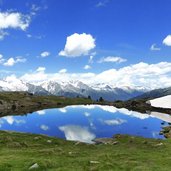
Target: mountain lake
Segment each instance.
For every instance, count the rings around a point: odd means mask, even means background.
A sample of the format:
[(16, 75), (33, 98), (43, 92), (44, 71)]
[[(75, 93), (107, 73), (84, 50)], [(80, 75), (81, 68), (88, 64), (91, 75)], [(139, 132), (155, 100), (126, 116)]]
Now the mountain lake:
[(79, 141), (88, 143), (92, 143), (94, 138), (98, 138), (111, 137), (116, 134), (127, 134), (135, 136), (140, 136), (148, 138), (158, 138), (162, 139), (165, 137), (162, 135), (158, 135), (163, 126), (171, 122), (171, 116), (166, 114), (155, 112), (149, 112), (145, 114), (127, 110), (128, 109), (118, 109), (112, 106), (90, 105), (78, 105), (76, 106), (68, 106), (63, 108), (49, 109), (38, 111), (31, 114), (24, 115), (20, 116), (8, 116), (0, 118), (0, 129), (3, 130), (40, 134), (44, 134), (49, 136), (53, 136), (69, 140)]

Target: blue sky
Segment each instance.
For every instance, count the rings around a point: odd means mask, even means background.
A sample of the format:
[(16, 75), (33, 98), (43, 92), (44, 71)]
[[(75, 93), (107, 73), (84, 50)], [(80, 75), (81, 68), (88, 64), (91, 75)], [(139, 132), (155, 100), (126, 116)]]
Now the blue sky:
[[(70, 73), (91, 73), (98, 74), (113, 69), (118, 70), (128, 66), (136, 65), (142, 62), (148, 64), (149, 70), (152, 64), (158, 66), (159, 63), (166, 62), (160, 69), (167, 64), (168, 69), (165, 75), (170, 77), (171, 47), (171, 17), (170, 8), (171, 0), (144, 0), (140, 1), (134, 0), (49, 0), (17, 0), (13, 1), (9, 0), (0, 0), (0, 52), (1, 56), (0, 65), (1, 77), (12, 74), (19, 76), (30, 73), (34, 73), (37, 69), (47, 73), (56, 73), (60, 71)], [(69, 53), (67, 48), (65, 49), (67, 42), (67, 37), (72, 37), (72, 40), (68, 43), (68, 47), (71, 51)], [(12, 20), (7, 21), (11, 13), (16, 21)], [(76, 42), (77, 47), (72, 50), (73, 41)], [(60, 51), (67, 51), (64, 55), (60, 55)], [(46, 52), (44, 57), (40, 56), (44, 52)], [(79, 55), (72, 55), (79, 51)], [(92, 56), (92, 60), (90, 63), (90, 56)], [(85, 35), (85, 40), (82, 36)], [(78, 38), (76, 40), (76, 33)], [(45, 69), (41, 70), (40, 67)]]

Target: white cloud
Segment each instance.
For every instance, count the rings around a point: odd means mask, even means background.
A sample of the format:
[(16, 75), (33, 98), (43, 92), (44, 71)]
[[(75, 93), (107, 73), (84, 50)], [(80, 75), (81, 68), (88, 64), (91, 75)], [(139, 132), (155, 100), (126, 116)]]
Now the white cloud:
[(40, 128), (45, 131), (46, 131), (50, 128), (46, 125), (41, 125)]
[(18, 63), (22, 63), (26, 62), (26, 59), (21, 57), (18, 57), (14, 58), (13, 57), (9, 58), (5, 63), (2, 64), (5, 66), (12, 66)]
[(4, 66), (12, 66), (16, 63), (15, 62), (14, 58), (9, 58), (4, 64)]
[(169, 35), (163, 40), (163, 44), (167, 46), (171, 46), (171, 35)]
[(109, 62), (116, 63), (120, 63), (128, 61), (127, 60), (123, 58), (119, 57), (109, 56), (107, 57), (102, 58), (97, 62), (100, 63)]
[(33, 36), (30, 34), (25, 35), (29, 38), (31, 38)]
[(28, 82), (35, 82), (52, 80), (55, 81), (62, 81), (79, 80), (87, 84), (107, 83), (108, 84), (114, 86), (112, 87), (129, 86), (133, 87), (136, 86), (140, 86), (152, 89), (159, 88), (163, 85), (163, 87), (167, 87), (171, 86), (171, 63), (167, 62), (162, 62), (154, 64), (150, 64), (142, 62), (135, 64), (120, 68), (121, 69), (109, 69), (97, 74), (88, 72), (86, 73), (65, 73), (65, 74), (57, 72), (57, 73), (34, 72), (28, 73), (19, 78)]
[(3, 63), (5, 59), (4, 59), (2, 54), (0, 54), (0, 64), (2, 64)]
[(26, 34), (27, 38), (28, 38), (41, 39), (45, 37), (45, 35), (38, 35)]
[(104, 82), (113, 83), (113, 85), (121, 87), (120, 86), (128, 85), (126, 86), (141, 86), (145, 87), (152, 88), (152, 89), (161, 87), (161, 85), (165, 85), (165, 87), (170, 86), (171, 86), (171, 63), (166, 62), (162, 62), (155, 64), (149, 64), (142, 62), (140, 62), (140, 63), (132, 65), (118, 69), (119, 70), (113, 69), (107, 70), (97, 75), (95, 80), (93, 81), (100, 82)]
[(110, 126), (113, 125), (120, 125), (127, 122), (126, 120), (120, 119), (114, 119), (110, 120), (105, 120), (102, 122)]
[(161, 49), (162, 48), (156, 47), (156, 44), (152, 44), (150, 48), (151, 51), (160, 51)]
[(43, 72), (47, 69), (44, 67), (39, 67), (35, 70), (38, 72)]
[(88, 63), (92, 64), (93, 62), (94, 56), (92, 54), (89, 58), (89, 59)]
[(86, 70), (91, 69), (91, 66), (89, 65), (85, 65), (84, 68)]
[(29, 73), (27, 73), (20, 77), (20, 79), (24, 81), (33, 83), (34, 81), (34, 83), (42, 81), (44, 81), (48, 80), (48, 74), (45, 73), (46, 68), (44, 67), (38, 67), (36, 70), (36, 71)]
[(95, 40), (92, 35), (84, 33), (82, 34), (75, 33), (72, 35), (67, 37), (67, 38), (64, 50), (60, 51), (59, 54), (60, 56), (73, 57), (77, 57), (85, 55), (88, 55), (91, 50), (95, 48), (96, 44), (95, 46)]
[(5, 36), (10, 35), (8, 33), (2, 30), (0, 30), (0, 40), (3, 40)]
[(47, 57), (50, 55), (50, 52), (46, 51), (45, 51), (41, 53), (41, 57), (44, 57), (42, 58)]
[(33, 16), (37, 14), (37, 12), (42, 8), (36, 5), (37, 4), (32, 4), (31, 7), (31, 15), (33, 15)]
[(30, 21), (30, 17), (28, 15), (24, 15), (20, 13), (16, 12), (11, 12), (13, 13), (6, 12), (4, 13), (0, 12), (0, 29), (1, 29), (14, 28), (14, 29), (18, 28), (22, 30), (26, 30), (26, 29), (29, 25)]
[(101, 7), (105, 7), (107, 4), (108, 2), (109, 4), (109, 0), (101, 0), (103, 1), (99, 1), (96, 5), (97, 8)]
[(64, 68), (64, 69), (59, 70), (59, 73), (66, 73), (67, 71), (68, 70)]
[(0, 39), (2, 39), (5, 37), (3, 36), (9, 35), (7, 34), (9, 33), (4, 30), (11, 29), (19, 29), (23, 31), (24, 31), (28, 28), (31, 21), (31, 17), (29, 15), (25, 15), (17, 12), (0, 12)]
[(84, 142), (88, 143), (92, 143), (92, 140), (95, 139), (95, 135), (88, 130), (88, 128), (75, 125), (69, 125), (65, 126), (62, 126), (58, 128), (62, 131), (63, 131), (67, 140), (76, 141)]

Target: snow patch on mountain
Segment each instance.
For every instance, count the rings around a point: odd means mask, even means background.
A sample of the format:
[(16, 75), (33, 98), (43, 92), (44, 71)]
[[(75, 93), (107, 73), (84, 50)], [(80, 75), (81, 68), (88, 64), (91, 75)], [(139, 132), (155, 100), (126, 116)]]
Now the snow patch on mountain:
[(168, 96), (165, 96), (151, 100), (149, 101), (151, 105), (151, 106), (155, 107), (166, 108), (171, 108), (171, 95), (166, 95)]

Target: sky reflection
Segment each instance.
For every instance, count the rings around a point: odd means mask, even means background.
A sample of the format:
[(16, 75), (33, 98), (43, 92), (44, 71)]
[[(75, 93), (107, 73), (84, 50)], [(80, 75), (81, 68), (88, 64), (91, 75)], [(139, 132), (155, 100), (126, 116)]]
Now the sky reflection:
[(161, 122), (171, 122), (171, 116), (169, 115), (156, 112), (151, 112), (146, 114), (142, 114), (137, 112), (129, 111), (126, 109), (118, 109), (112, 106), (88, 105), (82, 105), (78, 106), (69, 106), (64, 108), (56, 109), (50, 109), (38, 111), (31, 114), (26, 115), (22, 116), (9, 116), (0, 118), (0, 130), (10, 130), (14, 131), (34, 133), (41, 134), (45, 134), (50, 136), (54, 136), (62, 138), (69, 140), (74, 140), (84, 142), (91, 143), (94, 138), (105, 137), (111, 137), (115, 134), (125, 134), (134, 135), (152, 138), (164, 138), (159, 133), (161, 129)]

